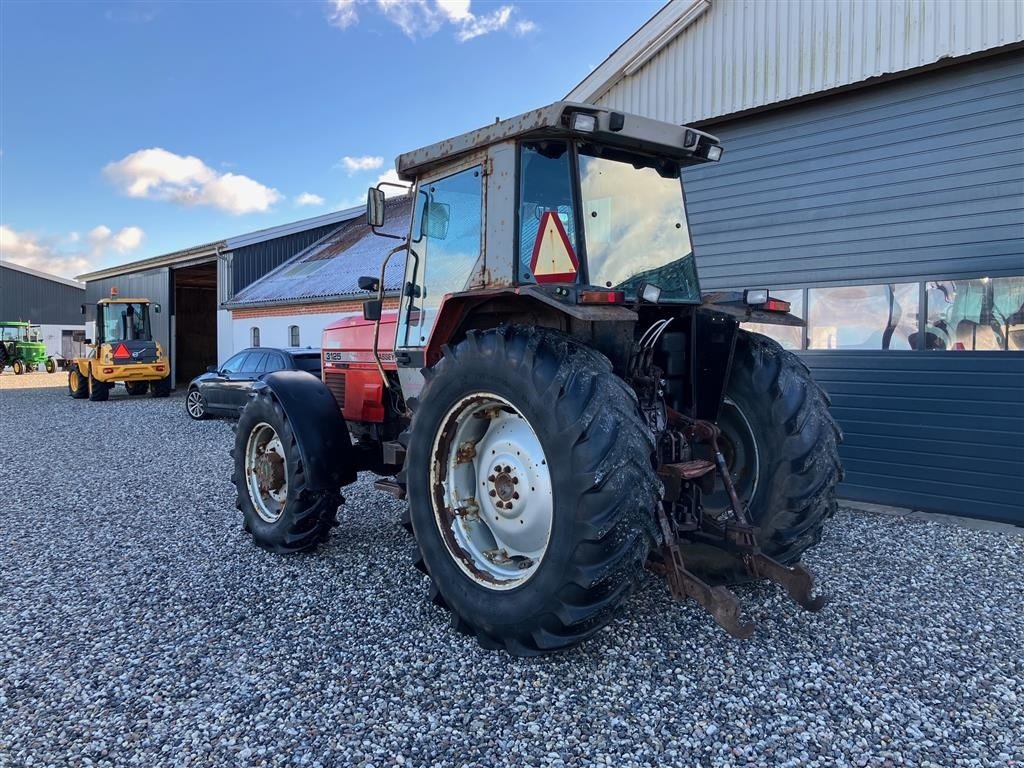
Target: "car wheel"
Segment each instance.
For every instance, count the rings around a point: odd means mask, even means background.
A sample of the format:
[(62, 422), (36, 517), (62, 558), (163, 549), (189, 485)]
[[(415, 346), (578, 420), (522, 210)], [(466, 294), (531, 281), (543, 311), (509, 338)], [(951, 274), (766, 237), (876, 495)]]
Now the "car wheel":
[(189, 416), (195, 420), (200, 420), (205, 419), (208, 415), (207, 401), (198, 388), (190, 388), (186, 398), (186, 410)]

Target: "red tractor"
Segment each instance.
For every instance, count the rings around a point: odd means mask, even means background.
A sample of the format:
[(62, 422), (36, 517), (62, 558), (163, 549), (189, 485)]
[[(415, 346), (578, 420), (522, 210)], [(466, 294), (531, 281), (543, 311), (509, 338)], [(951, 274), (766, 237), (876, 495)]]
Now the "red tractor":
[[(701, 131), (583, 104), (560, 102), (397, 157), (397, 171), (413, 187), (399, 208), (412, 211), (397, 228), (379, 185), (368, 193), (367, 224), (396, 243), (377, 276), (361, 278), (359, 287), (376, 294), (364, 303), (363, 318), (342, 319), (323, 334), (323, 381), (302, 373), (271, 373), (241, 415), (233, 453), (238, 505), (258, 546), (283, 553), (314, 549), (330, 535), (345, 487), (363, 470), (381, 475), (376, 485), (408, 501), (408, 517), (436, 603), (450, 610), (455, 629), (474, 634), (482, 646), (527, 655), (562, 649), (586, 639), (607, 624), (640, 580), (644, 566), (664, 575), (674, 596), (695, 598), (731, 634), (744, 638), (752, 632), (727, 584), (756, 579), (776, 581), (805, 609), (818, 610), (823, 603), (799, 557), (820, 539), (842, 472), (836, 448), (842, 435), (829, 413), (827, 396), (799, 359), (766, 337), (740, 329), (740, 322), (803, 324), (764, 290), (701, 296), (680, 175), (685, 166), (719, 160), (723, 149), (715, 138)], [(385, 272), (392, 258), (405, 260), (398, 309), (384, 312)]]

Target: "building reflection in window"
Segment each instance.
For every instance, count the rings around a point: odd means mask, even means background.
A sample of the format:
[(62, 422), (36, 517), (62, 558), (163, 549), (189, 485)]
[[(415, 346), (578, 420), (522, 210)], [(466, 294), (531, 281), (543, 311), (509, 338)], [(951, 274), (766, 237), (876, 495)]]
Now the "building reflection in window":
[[(743, 329), (762, 334), (776, 340), (784, 348), (788, 350), (802, 350), (805, 327), (801, 327), (756, 323), (743, 323)], [(770, 296), (790, 303), (790, 313), (804, 319), (803, 294), (802, 288), (794, 290), (770, 290)]]
[(919, 322), (919, 283), (913, 283), (808, 289), (808, 349), (841, 350), (909, 350), (914, 348)]
[(985, 278), (926, 282), (927, 320), (924, 339), (924, 347), (931, 350), (988, 351), (1018, 351), (1024, 349), (1024, 277)]

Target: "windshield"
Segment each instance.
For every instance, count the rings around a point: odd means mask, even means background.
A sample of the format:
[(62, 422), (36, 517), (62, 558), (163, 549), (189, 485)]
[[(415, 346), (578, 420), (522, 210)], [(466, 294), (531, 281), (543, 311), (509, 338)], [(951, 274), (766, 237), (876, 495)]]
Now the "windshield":
[(591, 285), (620, 289), (631, 295), (642, 282), (652, 283), (661, 289), (662, 300), (700, 301), (700, 294), (678, 169), (673, 167), (670, 175), (663, 175), (656, 169), (602, 157), (582, 149), (579, 155), (580, 190), (589, 277)]
[(0, 328), (0, 338), (5, 341), (23, 341), (27, 340), (27, 328), (24, 326), (4, 326)]
[(102, 339), (106, 342), (136, 340), (150, 340), (150, 333), (148, 304), (135, 302), (99, 304), (103, 335)]

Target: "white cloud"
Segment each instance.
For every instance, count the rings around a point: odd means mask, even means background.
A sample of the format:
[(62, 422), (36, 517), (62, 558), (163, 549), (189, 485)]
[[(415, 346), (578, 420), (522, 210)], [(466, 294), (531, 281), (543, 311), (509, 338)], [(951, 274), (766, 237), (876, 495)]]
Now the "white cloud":
[(296, 199), (295, 204), (298, 206), (322, 206), (324, 203), (324, 198), (316, 194), (307, 192), (302, 192)]
[(115, 232), (105, 225), (96, 226), (86, 234), (89, 249), (61, 247), (60, 243), (75, 243), (81, 240), (77, 232), (58, 237), (43, 237), (27, 232), (19, 232), (6, 225), (0, 225), (0, 259), (12, 262), (48, 273), (72, 277), (95, 268), (101, 260), (115, 252), (122, 254), (128, 253), (139, 248), (144, 238), (144, 231), (136, 226), (129, 226)]
[[(452, 28), (456, 39), (463, 42), (500, 30), (508, 28), (515, 34), (521, 35), (535, 30), (536, 26), (532, 21), (517, 18), (518, 10), (514, 5), (504, 5), (489, 13), (477, 15), (471, 9), (471, 0), (375, 0), (373, 4), (381, 15), (400, 29), (410, 39), (424, 38), (433, 35), (446, 25)], [(358, 6), (370, 4), (370, 0), (331, 0), (328, 13), (328, 23), (345, 30), (359, 21)]]
[(359, 172), (378, 169), (384, 164), (384, 158), (379, 156), (345, 156), (341, 158), (340, 164), (347, 170), (349, 175)]
[(105, 175), (129, 197), (168, 200), (184, 205), (209, 205), (234, 214), (266, 211), (282, 198), (279, 192), (243, 175), (231, 173), (219, 173), (194, 156), (182, 156), (161, 148), (150, 148), (137, 151), (118, 161), (108, 164), (104, 169)]
[(358, 15), (356, 7), (356, 0), (331, 0), (328, 15), (328, 19), (329, 23), (344, 30), (358, 21)]

